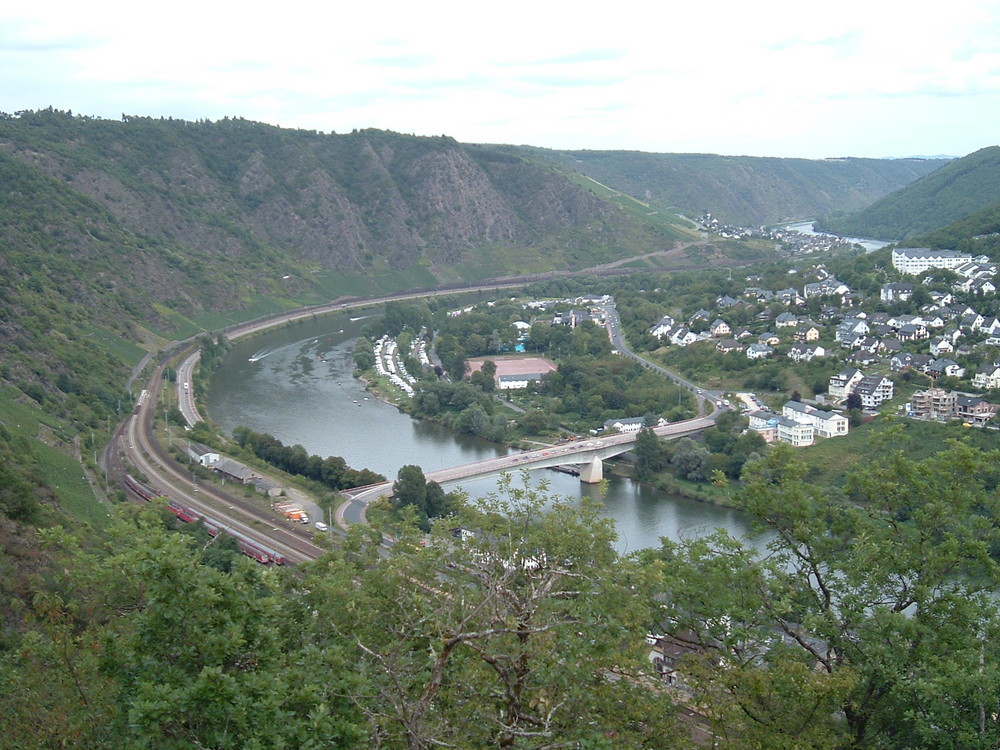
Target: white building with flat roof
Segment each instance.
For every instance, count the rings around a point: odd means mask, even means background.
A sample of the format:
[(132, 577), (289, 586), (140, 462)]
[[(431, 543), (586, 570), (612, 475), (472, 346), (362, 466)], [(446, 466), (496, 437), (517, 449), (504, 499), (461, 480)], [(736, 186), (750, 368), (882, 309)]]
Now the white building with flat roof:
[(933, 250), (929, 248), (894, 248), (891, 254), (893, 267), (902, 273), (912, 275), (917, 275), (934, 268), (956, 269), (964, 264), (974, 261), (986, 263), (990, 260), (984, 256), (975, 257), (968, 254), (950, 250)]

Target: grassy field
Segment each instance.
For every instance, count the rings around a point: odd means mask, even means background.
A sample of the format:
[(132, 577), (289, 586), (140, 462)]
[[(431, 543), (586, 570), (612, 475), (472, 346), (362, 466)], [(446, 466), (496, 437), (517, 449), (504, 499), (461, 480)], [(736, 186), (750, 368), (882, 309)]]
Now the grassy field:
[(39, 471), (56, 494), (60, 507), (77, 522), (88, 523), (97, 528), (103, 528), (108, 520), (108, 511), (95, 497), (85, 476), (81, 465), (73, 455), (72, 445), (65, 443), (60, 436), (71, 434), (71, 430), (57, 419), (43, 413), (29, 400), (23, 398), (18, 390), (11, 388), (0, 389), (0, 422), (9, 434), (12, 444), (25, 446), (38, 466)]
[(869, 423), (852, 428), (848, 436), (824, 440), (811, 447), (801, 449), (798, 454), (811, 469), (809, 482), (826, 486), (842, 486), (849, 470), (889, 451), (899, 450), (915, 461), (926, 458), (940, 451), (949, 439), (966, 440), (983, 450), (1000, 449), (1000, 432), (975, 428), (965, 428), (959, 420), (942, 424), (902, 418), (881, 417)]

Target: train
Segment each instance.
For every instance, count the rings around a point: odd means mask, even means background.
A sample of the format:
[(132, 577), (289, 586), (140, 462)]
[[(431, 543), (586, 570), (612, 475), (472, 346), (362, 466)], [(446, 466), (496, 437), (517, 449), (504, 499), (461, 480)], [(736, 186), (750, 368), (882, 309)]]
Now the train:
[[(214, 537), (221, 531), (236, 538), (239, 551), (262, 564), (285, 565), (286, 559), (282, 554), (254, 540), (201, 512), (188, 507), (167, 496), (167, 507), (179, 519), (186, 522), (196, 522), (200, 520), (210, 535)], [(125, 482), (129, 489), (145, 501), (150, 501), (165, 496), (156, 492), (130, 475), (126, 473)]]

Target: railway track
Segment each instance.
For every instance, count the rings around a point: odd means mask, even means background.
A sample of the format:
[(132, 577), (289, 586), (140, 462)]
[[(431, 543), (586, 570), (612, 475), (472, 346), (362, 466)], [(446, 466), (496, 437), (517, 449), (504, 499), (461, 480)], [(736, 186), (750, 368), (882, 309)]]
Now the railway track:
[(221, 522), (251, 539), (276, 549), (290, 564), (316, 559), (324, 550), (311, 542), (311, 533), (303, 529), (290, 528), (253, 502), (208, 485), (196, 485), (191, 476), (153, 437), (152, 421), (155, 398), (162, 386), (163, 365), (159, 365), (147, 384), (148, 396), (122, 424), (115, 435), (114, 450), (109, 451), (109, 468), (121, 485), (125, 485), (126, 461), (145, 476), (147, 486)]

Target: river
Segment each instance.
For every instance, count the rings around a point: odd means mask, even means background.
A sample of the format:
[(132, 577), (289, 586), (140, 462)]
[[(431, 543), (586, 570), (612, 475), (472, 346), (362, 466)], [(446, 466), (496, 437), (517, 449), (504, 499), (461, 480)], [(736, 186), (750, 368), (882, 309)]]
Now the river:
[[(287, 445), (301, 444), (309, 454), (342, 456), (352, 468), (369, 468), (393, 479), (402, 465), (415, 464), (429, 471), (506, 454), (507, 447), (457, 433), (434, 423), (416, 420), (369, 395), (353, 376), (353, 346), (366, 321), (345, 313), (309, 320), (235, 343), (210, 384), (206, 400), (209, 417), (229, 435), (238, 425), (273, 435)], [(660, 536), (676, 540), (699, 536), (721, 527), (734, 536), (747, 537), (750, 531), (746, 517), (735, 511), (667, 494), (628, 479), (609, 477), (603, 512), (615, 521), (619, 537), (618, 549), (623, 553), (659, 545)], [(548, 470), (538, 470), (531, 473), (531, 482), (548, 481), (549, 491), (568, 498), (597, 497), (598, 487), (581, 484), (577, 477)], [(495, 477), (460, 483), (473, 498), (496, 490)]]
[(802, 234), (819, 236), (824, 235), (833, 236), (864, 247), (867, 253), (869, 253), (887, 246), (892, 243), (872, 239), (845, 237), (814, 231), (813, 226), (814, 221), (801, 222), (784, 226), (784, 229)]

